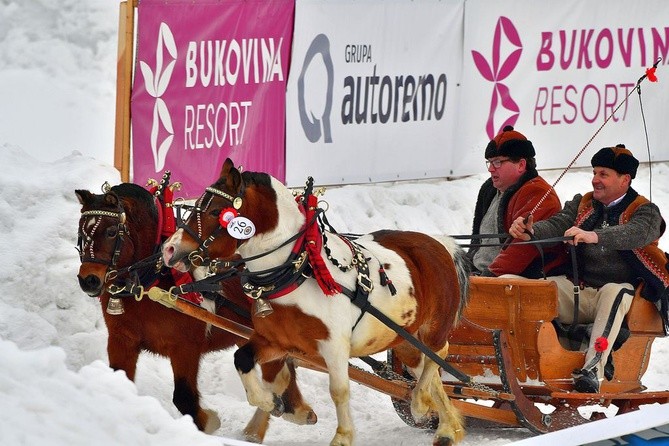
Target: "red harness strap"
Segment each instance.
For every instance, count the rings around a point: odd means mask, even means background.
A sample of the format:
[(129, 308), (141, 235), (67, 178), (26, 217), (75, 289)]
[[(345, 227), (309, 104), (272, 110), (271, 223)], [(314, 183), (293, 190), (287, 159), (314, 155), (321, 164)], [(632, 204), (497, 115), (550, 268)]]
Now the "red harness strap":
[[(176, 230), (175, 218), (173, 208), (173, 190), (165, 184), (152, 186), (149, 191), (155, 198), (158, 215), (158, 228), (156, 236), (156, 246), (160, 246), (164, 240), (171, 236)], [(176, 286), (178, 286), (193, 282), (192, 275), (188, 272), (182, 273), (170, 267), (171, 274)], [(198, 305), (202, 303), (203, 297), (200, 293), (194, 292), (190, 292), (181, 296), (183, 298)]]

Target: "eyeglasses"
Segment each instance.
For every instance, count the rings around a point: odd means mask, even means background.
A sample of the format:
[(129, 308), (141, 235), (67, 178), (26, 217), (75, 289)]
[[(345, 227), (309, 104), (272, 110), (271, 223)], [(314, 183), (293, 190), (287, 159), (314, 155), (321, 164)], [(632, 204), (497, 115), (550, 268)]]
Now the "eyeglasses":
[(503, 164), (503, 163), (512, 161), (512, 160), (508, 158), (506, 159), (505, 159), (486, 160), (486, 168), (489, 169), (491, 165), (496, 169), (499, 169)]

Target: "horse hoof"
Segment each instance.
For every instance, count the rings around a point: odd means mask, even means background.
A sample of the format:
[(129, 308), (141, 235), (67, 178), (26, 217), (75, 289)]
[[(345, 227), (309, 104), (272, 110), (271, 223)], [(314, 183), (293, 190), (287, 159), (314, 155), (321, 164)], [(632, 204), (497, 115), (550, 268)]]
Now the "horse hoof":
[(421, 425), (426, 423), (427, 421), (428, 423), (428, 418), (427, 414), (423, 414), (417, 415), (412, 412), (412, 416), (416, 425)]
[(262, 443), (265, 435), (269, 426), (270, 418), (269, 414), (257, 408), (256, 411), (251, 419), (243, 431), (244, 438), (247, 442), (258, 443)]
[(279, 395), (274, 394), (273, 397), (274, 407), (272, 411), (270, 411), (271, 416), (280, 417), (284, 414), (285, 408), (283, 401)]
[(203, 431), (207, 434), (211, 434), (217, 430), (221, 427), (221, 422), (216, 412), (210, 409), (203, 409), (203, 412), (207, 415), (207, 420)]
[(248, 432), (244, 429), (244, 437), (245, 441), (252, 443), (261, 444), (263, 440), (256, 434), (254, 433)]
[(317, 416), (313, 410), (307, 411), (298, 411), (294, 413), (288, 412), (283, 413), (281, 417), (285, 420), (298, 425), (312, 425), (316, 424), (318, 420)]
[(347, 434), (345, 434), (338, 432), (330, 443), (330, 446), (351, 446), (353, 437), (351, 431)]
[(317, 423), (318, 419), (318, 418), (314, 411), (312, 410), (310, 410), (307, 416), (306, 420), (306, 424), (309, 425), (313, 425)]
[(433, 446), (450, 446), (454, 445), (454, 443), (452, 439), (448, 437), (436, 437), (433, 442)]

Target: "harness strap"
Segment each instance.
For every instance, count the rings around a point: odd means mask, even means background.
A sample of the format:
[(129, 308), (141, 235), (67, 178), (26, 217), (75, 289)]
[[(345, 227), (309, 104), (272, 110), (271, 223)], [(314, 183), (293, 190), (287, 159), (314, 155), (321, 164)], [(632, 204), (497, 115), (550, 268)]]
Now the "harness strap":
[(364, 314), (365, 312), (370, 314), (411, 344), (445, 370), (459, 380), (466, 384), (472, 384), (472, 379), (468, 376), (448, 363), (410, 333), (379, 310), (368, 301), (366, 295), (361, 297), (360, 287), (357, 287), (356, 293), (342, 286), (342, 292), (350, 298), (352, 303), (360, 308)]
[[(241, 274), (242, 288), (249, 298), (253, 300), (260, 298), (274, 299), (285, 295), (299, 287), (307, 278), (311, 277), (311, 269), (306, 259), (297, 256), (296, 260), (291, 260), (291, 258), (278, 269), (274, 268), (271, 270), (276, 274), (271, 274), (267, 276), (263, 276), (256, 272), (250, 274), (247, 272)], [(261, 283), (258, 282), (259, 277), (263, 279)]]
[(457, 235), (450, 235), (448, 236), (454, 239), (461, 239), (465, 240), (477, 238), (503, 238), (508, 237), (509, 234), (505, 233), (485, 233), (481, 234), (474, 234), (466, 235), (468, 234), (461, 235), (463, 234)]
[[(516, 245), (537, 245), (552, 244), (566, 241), (573, 240), (573, 236), (558, 236), (560, 237), (555, 237), (543, 239), (537, 240), (539, 239), (521, 240), (512, 242), (511, 244)], [(488, 247), (507, 246), (510, 244), (504, 243), (473, 243), (469, 244), (458, 244), (458, 246), (463, 247)], [(495, 235), (494, 233), (489, 235)], [(456, 237), (450, 236), (452, 238)], [(464, 238), (460, 236), (459, 238)]]
[(222, 291), (221, 281), (228, 279), (234, 275), (240, 273), (235, 269), (229, 269), (222, 273), (215, 274), (199, 280), (184, 284), (179, 286), (179, 294), (184, 294), (190, 292), (199, 292), (201, 293)]
[(232, 311), (239, 316), (247, 320), (251, 321), (251, 315), (249, 311), (228, 299), (225, 295), (215, 292), (206, 291), (202, 293), (203, 297), (214, 302), (216, 306), (216, 310), (222, 307)]
[(575, 340), (572, 339), (574, 336), (578, 320), (580, 300), (580, 285), (578, 277), (578, 269), (576, 251), (575, 245), (570, 245), (570, 251), (572, 266), (572, 277), (574, 300), (574, 304), (572, 324), (569, 329), (568, 336), (571, 348), (573, 349), (577, 348), (577, 344)]

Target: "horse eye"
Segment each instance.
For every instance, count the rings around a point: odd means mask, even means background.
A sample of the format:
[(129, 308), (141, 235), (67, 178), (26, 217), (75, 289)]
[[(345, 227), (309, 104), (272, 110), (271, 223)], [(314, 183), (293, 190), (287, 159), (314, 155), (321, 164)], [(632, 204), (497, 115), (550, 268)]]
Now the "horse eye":
[(209, 214), (212, 216), (218, 218), (222, 211), (221, 209), (214, 209), (209, 212)]
[(117, 228), (112, 226), (111, 226), (106, 229), (106, 236), (110, 238), (116, 237), (117, 233)]

